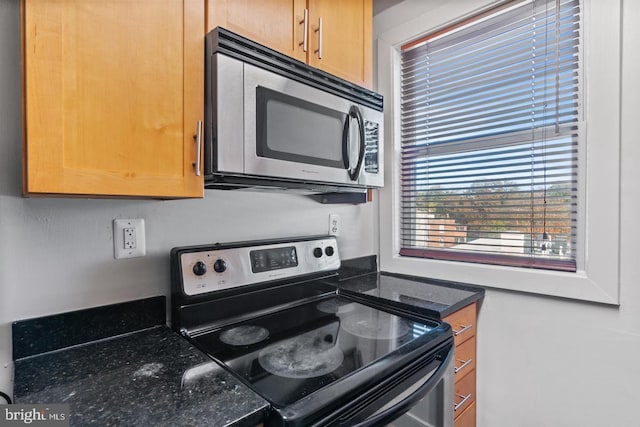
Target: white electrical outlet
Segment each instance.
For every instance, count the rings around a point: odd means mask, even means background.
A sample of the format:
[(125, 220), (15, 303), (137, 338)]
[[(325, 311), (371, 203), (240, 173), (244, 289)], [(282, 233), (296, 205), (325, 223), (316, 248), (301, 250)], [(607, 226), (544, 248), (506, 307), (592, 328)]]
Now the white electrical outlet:
[(123, 229), (124, 235), (124, 249), (135, 249), (136, 247), (136, 232), (134, 227), (128, 227)]
[(113, 224), (114, 256), (117, 259), (140, 257), (146, 255), (145, 232), (145, 228), (144, 219), (114, 219)]
[(329, 217), (329, 234), (335, 236), (339, 236), (341, 227), (340, 216), (336, 214), (330, 214)]

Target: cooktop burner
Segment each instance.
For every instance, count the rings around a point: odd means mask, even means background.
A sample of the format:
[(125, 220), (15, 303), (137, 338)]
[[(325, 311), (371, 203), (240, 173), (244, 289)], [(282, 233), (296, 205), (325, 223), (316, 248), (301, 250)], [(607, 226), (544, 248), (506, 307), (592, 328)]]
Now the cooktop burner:
[(328, 313), (345, 313), (353, 310), (354, 306), (352, 303), (344, 303), (340, 304), (337, 300), (326, 300), (317, 304), (317, 309), (323, 312)]
[(292, 338), (286, 339), (263, 349), (259, 354), (259, 363), (265, 370), (274, 375), (289, 378), (309, 378), (318, 377), (332, 372), (343, 363), (344, 355), (341, 349), (336, 346), (334, 335), (319, 329)]
[(409, 333), (411, 328), (409, 324), (406, 320), (397, 318), (398, 317), (381, 311), (370, 312), (356, 312), (344, 318), (342, 326), (346, 331), (358, 337), (370, 339), (386, 340), (402, 338)]
[(220, 334), (220, 339), (223, 343), (235, 346), (246, 346), (258, 343), (268, 338), (269, 332), (266, 328), (253, 325), (243, 325), (245, 326), (240, 326), (229, 329)]

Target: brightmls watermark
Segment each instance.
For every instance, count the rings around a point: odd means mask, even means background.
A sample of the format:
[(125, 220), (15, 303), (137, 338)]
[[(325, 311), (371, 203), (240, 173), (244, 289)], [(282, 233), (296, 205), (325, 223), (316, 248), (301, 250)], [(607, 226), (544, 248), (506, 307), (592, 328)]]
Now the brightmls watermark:
[(27, 425), (31, 426), (48, 427), (69, 427), (70, 409), (69, 404), (12, 404), (10, 405), (0, 405), (0, 427), (11, 426), (23, 426)]

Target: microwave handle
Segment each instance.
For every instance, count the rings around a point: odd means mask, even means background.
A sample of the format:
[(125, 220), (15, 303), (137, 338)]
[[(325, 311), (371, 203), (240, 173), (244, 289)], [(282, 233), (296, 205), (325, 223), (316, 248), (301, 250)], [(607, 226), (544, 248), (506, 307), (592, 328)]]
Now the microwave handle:
[(345, 169), (349, 171), (350, 165), (350, 155), (349, 157), (350, 149), (350, 119), (351, 115), (347, 114), (345, 120), (343, 128), (342, 141), (342, 146), (343, 164)]
[[(345, 123), (345, 128), (343, 134), (343, 157), (346, 159), (345, 162), (351, 181), (357, 181), (360, 174), (365, 153), (365, 141), (364, 122), (360, 111), (357, 106), (353, 105), (350, 109), (348, 117)], [(349, 117), (355, 118), (358, 124), (359, 132), (359, 139), (360, 139), (358, 160), (356, 166), (352, 171), (348, 169), (348, 157), (349, 149), (348, 151)], [(345, 157), (345, 145), (347, 150)], [(344, 143), (346, 138), (346, 144)]]

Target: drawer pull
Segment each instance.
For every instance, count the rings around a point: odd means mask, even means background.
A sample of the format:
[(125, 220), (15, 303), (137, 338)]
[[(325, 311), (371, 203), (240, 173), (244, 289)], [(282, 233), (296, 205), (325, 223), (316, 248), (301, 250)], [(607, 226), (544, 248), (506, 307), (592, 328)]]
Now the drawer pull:
[(461, 364), (459, 367), (455, 367), (454, 369), (454, 373), (458, 373), (470, 364), (472, 363), (473, 359), (471, 358), (465, 361), (461, 360), (459, 360), (457, 361), (462, 363)]
[(473, 324), (469, 324), (465, 326), (464, 326), (459, 330), (453, 330), (454, 337), (460, 335), (465, 332), (469, 330), (473, 327)]
[(456, 396), (463, 399), (459, 402), (460, 403), (454, 404), (454, 411), (457, 411), (463, 405), (472, 397), (472, 393), (467, 394), (469, 395), (464, 396), (456, 393)]

